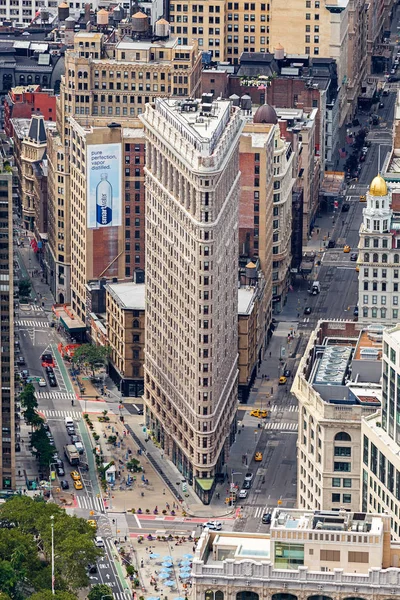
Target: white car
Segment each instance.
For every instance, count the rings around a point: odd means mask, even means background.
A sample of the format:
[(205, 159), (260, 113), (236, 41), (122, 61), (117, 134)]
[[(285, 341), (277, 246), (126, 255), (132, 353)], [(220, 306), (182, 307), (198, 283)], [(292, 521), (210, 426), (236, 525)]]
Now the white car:
[(254, 476), (255, 475), (251, 472), (247, 472), (245, 476), (245, 481), (252, 481)]
[(99, 536), (96, 536), (94, 542), (96, 547), (100, 548), (104, 548), (105, 546), (105, 544), (103, 538)]
[(211, 530), (220, 531), (222, 528), (222, 523), (217, 521), (210, 521), (203, 524), (203, 527)]
[(84, 452), (84, 447), (82, 442), (80, 441), (78, 441), (74, 444), (79, 454), (83, 454)]
[(244, 489), (241, 489), (239, 493), (239, 497), (240, 499), (244, 499), (247, 498), (248, 494), (248, 490)]
[(47, 385), (46, 380), (44, 378), (40, 378), (38, 382), (39, 387), (46, 387)]

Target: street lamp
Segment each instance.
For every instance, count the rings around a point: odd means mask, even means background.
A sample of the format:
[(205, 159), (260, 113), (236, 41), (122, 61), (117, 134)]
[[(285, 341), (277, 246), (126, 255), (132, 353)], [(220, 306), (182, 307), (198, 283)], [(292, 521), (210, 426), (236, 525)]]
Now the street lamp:
[(51, 561), (52, 581), (52, 595), (55, 595), (55, 590), (54, 583), (55, 585), (54, 568), (54, 515), (50, 515), (51, 525)]

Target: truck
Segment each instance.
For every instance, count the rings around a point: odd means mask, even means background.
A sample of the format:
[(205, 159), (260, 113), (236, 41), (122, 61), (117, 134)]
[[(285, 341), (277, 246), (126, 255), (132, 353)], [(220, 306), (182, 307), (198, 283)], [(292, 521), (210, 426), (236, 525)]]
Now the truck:
[(64, 447), (64, 454), (67, 459), (72, 466), (79, 465), (79, 453), (75, 446), (76, 445), (67, 445), (65, 446)]
[(316, 295), (320, 293), (320, 282), (318, 281), (314, 281), (310, 289), (310, 293), (313, 295)]

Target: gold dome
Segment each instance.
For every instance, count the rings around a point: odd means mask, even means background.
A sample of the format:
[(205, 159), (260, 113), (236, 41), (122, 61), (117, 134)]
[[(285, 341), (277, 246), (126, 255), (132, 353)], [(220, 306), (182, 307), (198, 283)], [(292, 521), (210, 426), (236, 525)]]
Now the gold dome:
[(372, 196), (385, 196), (388, 194), (388, 190), (386, 182), (380, 174), (378, 174), (372, 181), (370, 185), (369, 192)]

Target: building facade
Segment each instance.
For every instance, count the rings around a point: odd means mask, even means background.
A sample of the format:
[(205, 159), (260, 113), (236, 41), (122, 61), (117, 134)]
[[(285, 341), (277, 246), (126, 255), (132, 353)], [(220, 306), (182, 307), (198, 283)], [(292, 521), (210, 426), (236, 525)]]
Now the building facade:
[(399, 314), (399, 296), (400, 236), (397, 236), (396, 218), (391, 207), (391, 193), (384, 179), (379, 175), (374, 178), (366, 195), (367, 199), (366, 205), (363, 210), (363, 218), (360, 228), (359, 253), (358, 259), (359, 277), (358, 287), (359, 321), (363, 323), (375, 323), (383, 325), (389, 325), (397, 322)]
[(381, 387), (381, 342), (379, 345), (379, 331), (364, 329), (358, 323), (347, 321), (320, 322), (311, 336), (293, 383), (292, 391), (299, 403), (298, 454), (298, 480), (297, 499), (299, 507), (308, 510), (338, 510), (342, 507), (351, 510), (359, 510), (361, 500), (360, 477), (361, 453), (361, 418), (375, 412), (380, 405)]
[(362, 420), (362, 469), (361, 473), (362, 493), (362, 509), (371, 512), (376, 511), (390, 515), (392, 537), (398, 541), (400, 534), (400, 430), (399, 426), (400, 414), (400, 325), (383, 330), (382, 375), (382, 405), (381, 410), (367, 417)]
[(281, 508), (273, 510), (270, 534), (233, 532), (212, 532), (207, 529), (202, 533), (193, 559), (192, 574), (192, 593), (195, 600), (223, 600), (230, 597), (236, 600), (318, 600), (343, 600), (353, 598), (361, 600), (381, 600), (398, 598), (400, 594), (399, 543), (390, 539), (390, 517), (385, 514), (340, 511), (336, 512), (328, 511), (305, 512), (301, 510)]
[(194, 487), (202, 502), (209, 503), (217, 476), (221, 475), (235, 435), (237, 394), (237, 317), (239, 170), (239, 142), (242, 126), (241, 112), (228, 101), (214, 101), (205, 102), (156, 99), (155, 103), (146, 105), (146, 111), (142, 118), (146, 133), (146, 281), (145, 405), (147, 425), (170, 459)]
[(0, 361), (1, 383), (0, 400), (1, 404), (0, 481), (1, 489), (15, 489), (15, 451), (16, 437), (14, 371), (14, 301), (13, 278), (13, 222), (12, 199), (12, 174), (4, 169), (2, 164), (0, 175), (0, 231), (1, 235), (0, 248), (0, 263), (2, 283), (0, 290), (0, 306), (2, 326), (0, 334), (2, 351)]
[(109, 371), (111, 377), (119, 387), (123, 397), (142, 397), (144, 392), (144, 375), (143, 371), (144, 361), (145, 317), (145, 284), (138, 284), (131, 282), (115, 284), (110, 283), (105, 286), (106, 296), (107, 339), (110, 348)]

